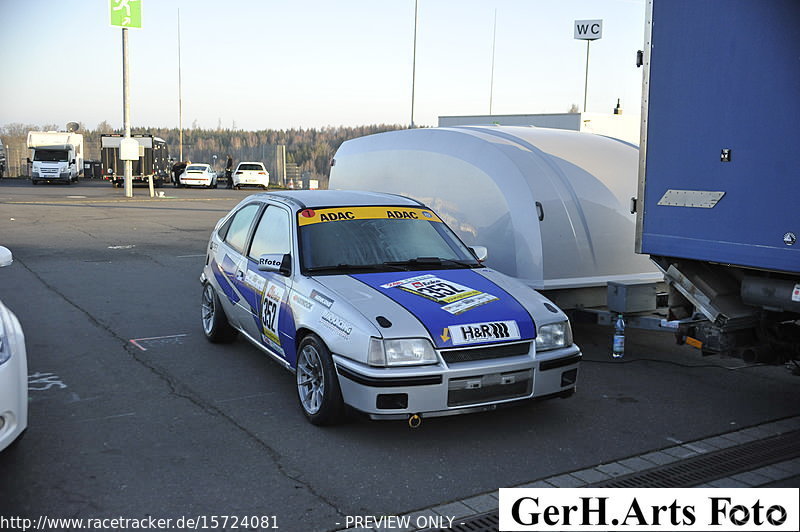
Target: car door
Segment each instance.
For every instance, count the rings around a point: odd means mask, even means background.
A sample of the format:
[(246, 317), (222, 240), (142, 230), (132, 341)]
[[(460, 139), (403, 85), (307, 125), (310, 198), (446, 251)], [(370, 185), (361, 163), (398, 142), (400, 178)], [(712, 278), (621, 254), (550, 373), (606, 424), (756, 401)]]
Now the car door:
[(245, 281), (247, 269), (247, 260), (245, 252), (256, 220), (263, 207), (261, 202), (252, 202), (239, 209), (219, 230), (220, 244), (215, 253), (216, 269), (221, 273), (215, 277), (226, 297), (221, 299), (227, 315), (233, 325), (239, 327), (245, 327), (251, 315), (250, 305), (255, 299), (252, 289)]
[(289, 211), (280, 205), (268, 204), (257, 223), (247, 255), (246, 262), (245, 282), (253, 290), (256, 297), (250, 309), (251, 313), (246, 325), (246, 332), (276, 354), (291, 363), (295, 358), (294, 337), (295, 329), (294, 320), (288, 305), (289, 293), (291, 289), (291, 277), (277, 272), (267, 272), (258, 270), (259, 258), (263, 255), (275, 255), (282, 256), (292, 252), (292, 225)]

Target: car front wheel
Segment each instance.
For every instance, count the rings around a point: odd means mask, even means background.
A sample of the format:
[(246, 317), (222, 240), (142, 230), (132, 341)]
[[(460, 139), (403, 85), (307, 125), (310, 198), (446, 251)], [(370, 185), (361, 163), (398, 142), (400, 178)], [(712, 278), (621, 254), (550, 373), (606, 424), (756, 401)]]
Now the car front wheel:
[(312, 333), (303, 339), (298, 349), (296, 376), (298, 394), (301, 407), (305, 415), (313, 425), (333, 425), (342, 421), (345, 412), (340, 388), (333, 361), (330, 352), (320, 338)]
[(202, 316), (202, 324), (205, 335), (208, 340), (213, 343), (223, 343), (232, 341), (237, 336), (237, 331), (230, 325), (222, 307), (219, 299), (213, 287), (210, 283), (205, 283), (203, 291), (201, 308)]

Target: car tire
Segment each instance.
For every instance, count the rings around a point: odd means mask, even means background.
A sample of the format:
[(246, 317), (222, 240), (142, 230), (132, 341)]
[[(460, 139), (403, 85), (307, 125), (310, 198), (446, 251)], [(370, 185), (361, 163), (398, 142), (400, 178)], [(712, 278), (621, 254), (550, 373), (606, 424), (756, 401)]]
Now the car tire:
[(236, 190), (240, 190), (241, 189), (240, 185), (235, 185), (233, 188)]
[(238, 332), (230, 324), (219, 299), (213, 287), (210, 283), (205, 283), (203, 290), (201, 308), (201, 322), (206, 338), (213, 343), (226, 343), (231, 341), (237, 336)]
[(300, 343), (297, 353), (296, 379), (299, 403), (305, 416), (312, 424), (320, 426), (339, 424), (344, 418), (345, 410), (336, 370), (330, 352), (321, 339), (314, 334), (309, 334)]
[(32, 181), (32, 185), (37, 185), (39, 184), (38, 180), (33, 180), (32, 178), (31, 183)]

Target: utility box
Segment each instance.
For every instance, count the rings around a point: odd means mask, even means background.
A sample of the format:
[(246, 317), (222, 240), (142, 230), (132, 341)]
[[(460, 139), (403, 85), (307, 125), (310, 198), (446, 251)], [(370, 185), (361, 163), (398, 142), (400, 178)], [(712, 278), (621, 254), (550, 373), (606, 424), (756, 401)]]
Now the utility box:
[(657, 306), (657, 283), (639, 283), (635, 281), (608, 281), (607, 306), (610, 311), (624, 314), (651, 311), (655, 310)]

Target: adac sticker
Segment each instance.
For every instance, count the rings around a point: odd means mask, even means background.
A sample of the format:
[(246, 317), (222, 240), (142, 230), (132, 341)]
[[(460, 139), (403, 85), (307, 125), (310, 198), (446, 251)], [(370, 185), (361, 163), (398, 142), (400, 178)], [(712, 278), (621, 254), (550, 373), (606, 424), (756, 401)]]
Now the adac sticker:
[(267, 285), (262, 302), (261, 315), (263, 337), (269, 340), (272, 345), (282, 354), (283, 350), (280, 346), (280, 342), (278, 334), (278, 327), (281, 304), (285, 290), (283, 286), (270, 282)]
[(362, 207), (331, 208), (323, 209), (304, 209), (298, 213), (298, 225), (303, 226), (320, 223), (370, 219), (398, 219), (421, 220), (442, 223), (441, 219), (429, 209), (414, 207), (374, 206), (366, 206)]

